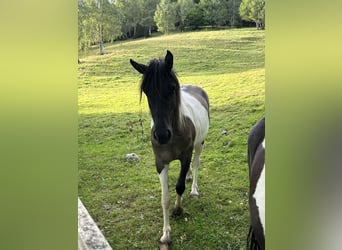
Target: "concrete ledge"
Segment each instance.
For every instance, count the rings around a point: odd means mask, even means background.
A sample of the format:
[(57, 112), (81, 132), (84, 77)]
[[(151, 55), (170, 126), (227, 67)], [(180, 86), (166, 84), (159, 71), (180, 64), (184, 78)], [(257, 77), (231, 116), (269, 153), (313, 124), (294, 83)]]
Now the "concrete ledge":
[(91, 217), (88, 212), (79, 198), (78, 199), (78, 250), (91, 250), (95, 249), (108, 250), (112, 250), (111, 246), (109, 244)]

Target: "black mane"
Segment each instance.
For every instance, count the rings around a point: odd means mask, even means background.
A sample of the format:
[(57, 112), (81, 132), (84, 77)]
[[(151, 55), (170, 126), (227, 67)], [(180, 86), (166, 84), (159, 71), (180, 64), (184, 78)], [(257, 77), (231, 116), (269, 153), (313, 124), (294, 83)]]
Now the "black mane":
[(163, 92), (164, 88), (168, 88), (167, 82), (171, 82), (175, 83), (176, 92), (178, 89), (179, 91), (179, 82), (175, 73), (174, 70), (169, 71), (163, 59), (154, 59), (149, 62), (146, 72), (143, 75), (142, 81), (140, 87), (140, 101), (141, 99), (142, 92), (147, 92), (150, 90), (155, 90), (158, 95), (160, 96), (161, 92)]
[(161, 102), (167, 102), (169, 97), (173, 95), (172, 91), (176, 91), (174, 92), (176, 99), (176, 105), (173, 116), (173, 120), (172, 124), (174, 128), (179, 128), (182, 123), (181, 120), (179, 110), (181, 102), (180, 93), (180, 85), (175, 72), (173, 69), (169, 70), (164, 59), (152, 59), (149, 63), (145, 72), (143, 76), (140, 88), (140, 102), (142, 97), (142, 92), (148, 94), (154, 98), (158, 98)]

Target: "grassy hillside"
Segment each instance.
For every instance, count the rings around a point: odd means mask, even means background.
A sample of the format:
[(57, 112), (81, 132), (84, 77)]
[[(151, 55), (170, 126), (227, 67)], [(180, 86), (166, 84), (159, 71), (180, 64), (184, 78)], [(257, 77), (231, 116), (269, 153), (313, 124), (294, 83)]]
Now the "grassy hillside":
[[(191, 83), (203, 87), (209, 95), (211, 107), (211, 125), (202, 155), (198, 181), (200, 196), (197, 200), (188, 196), (191, 184), (187, 184), (184, 196), (184, 215), (170, 220), (172, 231), (173, 249), (241, 249), (245, 248), (249, 222), (248, 205), (248, 168), (246, 158), (246, 142), (249, 129), (264, 113), (264, 84), (265, 80), (264, 57), (264, 32), (250, 29), (192, 32), (117, 43), (105, 47), (106, 54), (102, 56), (97, 55), (97, 48), (80, 57), (79, 72), (79, 196), (114, 249), (156, 249), (162, 232), (162, 209), (160, 203), (161, 190), (149, 139), (150, 127), (150, 117), (148, 111), (147, 100), (144, 96), (139, 104), (139, 91), (140, 75), (130, 66), (129, 58), (145, 64), (151, 59), (165, 56), (167, 48), (174, 54), (174, 67), (181, 83)], [(179, 171), (179, 162), (175, 161), (171, 164), (169, 172), (169, 183), (172, 205), (176, 199), (175, 186)], [(133, 152), (140, 156), (141, 161), (137, 163), (126, 162), (125, 155)], [(228, 130), (228, 135), (222, 135), (221, 130)]]

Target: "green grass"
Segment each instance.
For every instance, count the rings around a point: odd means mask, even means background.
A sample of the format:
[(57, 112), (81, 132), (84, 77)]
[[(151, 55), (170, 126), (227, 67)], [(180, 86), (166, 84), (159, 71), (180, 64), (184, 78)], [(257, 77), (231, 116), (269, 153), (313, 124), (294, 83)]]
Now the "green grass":
[[(264, 113), (265, 80), (264, 57), (264, 32), (251, 29), (236, 29), (232, 30), (208, 31), (176, 34), (123, 42), (106, 45), (106, 54), (99, 57), (96, 47), (80, 58), (79, 71), (79, 196), (108, 240), (113, 249), (156, 249), (162, 233), (162, 210), (160, 202), (161, 190), (149, 138), (150, 119), (146, 97), (139, 104), (139, 91), (140, 75), (130, 66), (129, 58), (145, 64), (152, 58), (165, 56), (167, 48), (174, 54), (174, 67), (181, 83), (192, 83), (203, 87), (209, 95), (211, 107), (211, 122), (209, 132), (201, 158), (198, 182), (200, 194), (199, 199), (189, 198), (190, 184), (187, 184), (184, 196), (184, 215), (170, 220), (172, 231), (173, 249), (244, 249), (249, 225), (248, 200), (248, 168), (246, 158), (247, 136), (251, 127)], [(172, 205), (176, 199), (175, 186), (179, 171), (179, 162), (175, 161), (171, 164), (169, 174), (169, 185)], [(138, 154), (142, 160), (137, 163), (126, 162), (125, 155), (132, 152)], [(228, 135), (220, 135), (223, 129), (228, 130)]]

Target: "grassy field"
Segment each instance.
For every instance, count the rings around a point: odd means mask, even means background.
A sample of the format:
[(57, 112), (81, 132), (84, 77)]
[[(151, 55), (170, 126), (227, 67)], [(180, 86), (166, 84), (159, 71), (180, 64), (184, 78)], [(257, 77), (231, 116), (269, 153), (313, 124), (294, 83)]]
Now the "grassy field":
[[(79, 196), (108, 240), (113, 249), (156, 249), (162, 232), (161, 190), (159, 180), (154, 164), (154, 159), (149, 139), (150, 129), (150, 119), (146, 97), (139, 104), (139, 91), (140, 75), (130, 66), (129, 58), (146, 64), (150, 59), (165, 56), (167, 48), (174, 54), (174, 67), (181, 83), (192, 83), (203, 87), (208, 93), (211, 106), (211, 125), (202, 155), (198, 181), (200, 196), (196, 199), (189, 196), (191, 184), (187, 184), (184, 196), (184, 213), (179, 217), (171, 218), (172, 249), (245, 249), (249, 224), (248, 201), (248, 169), (246, 157), (248, 131), (257, 120), (264, 115), (265, 81), (264, 56), (264, 32), (251, 29), (237, 29), (233, 30), (207, 31), (183, 33), (138, 40), (122, 42), (106, 45), (105, 55), (99, 57), (97, 49), (90, 50), (87, 54), (80, 57), (78, 94), (79, 120)], [(175, 200), (175, 186), (179, 171), (179, 162), (175, 161), (170, 165), (169, 178), (171, 205)], [(125, 160), (126, 154), (133, 152), (140, 156), (141, 162), (130, 163)], [(221, 130), (228, 130), (228, 135), (222, 135)]]

